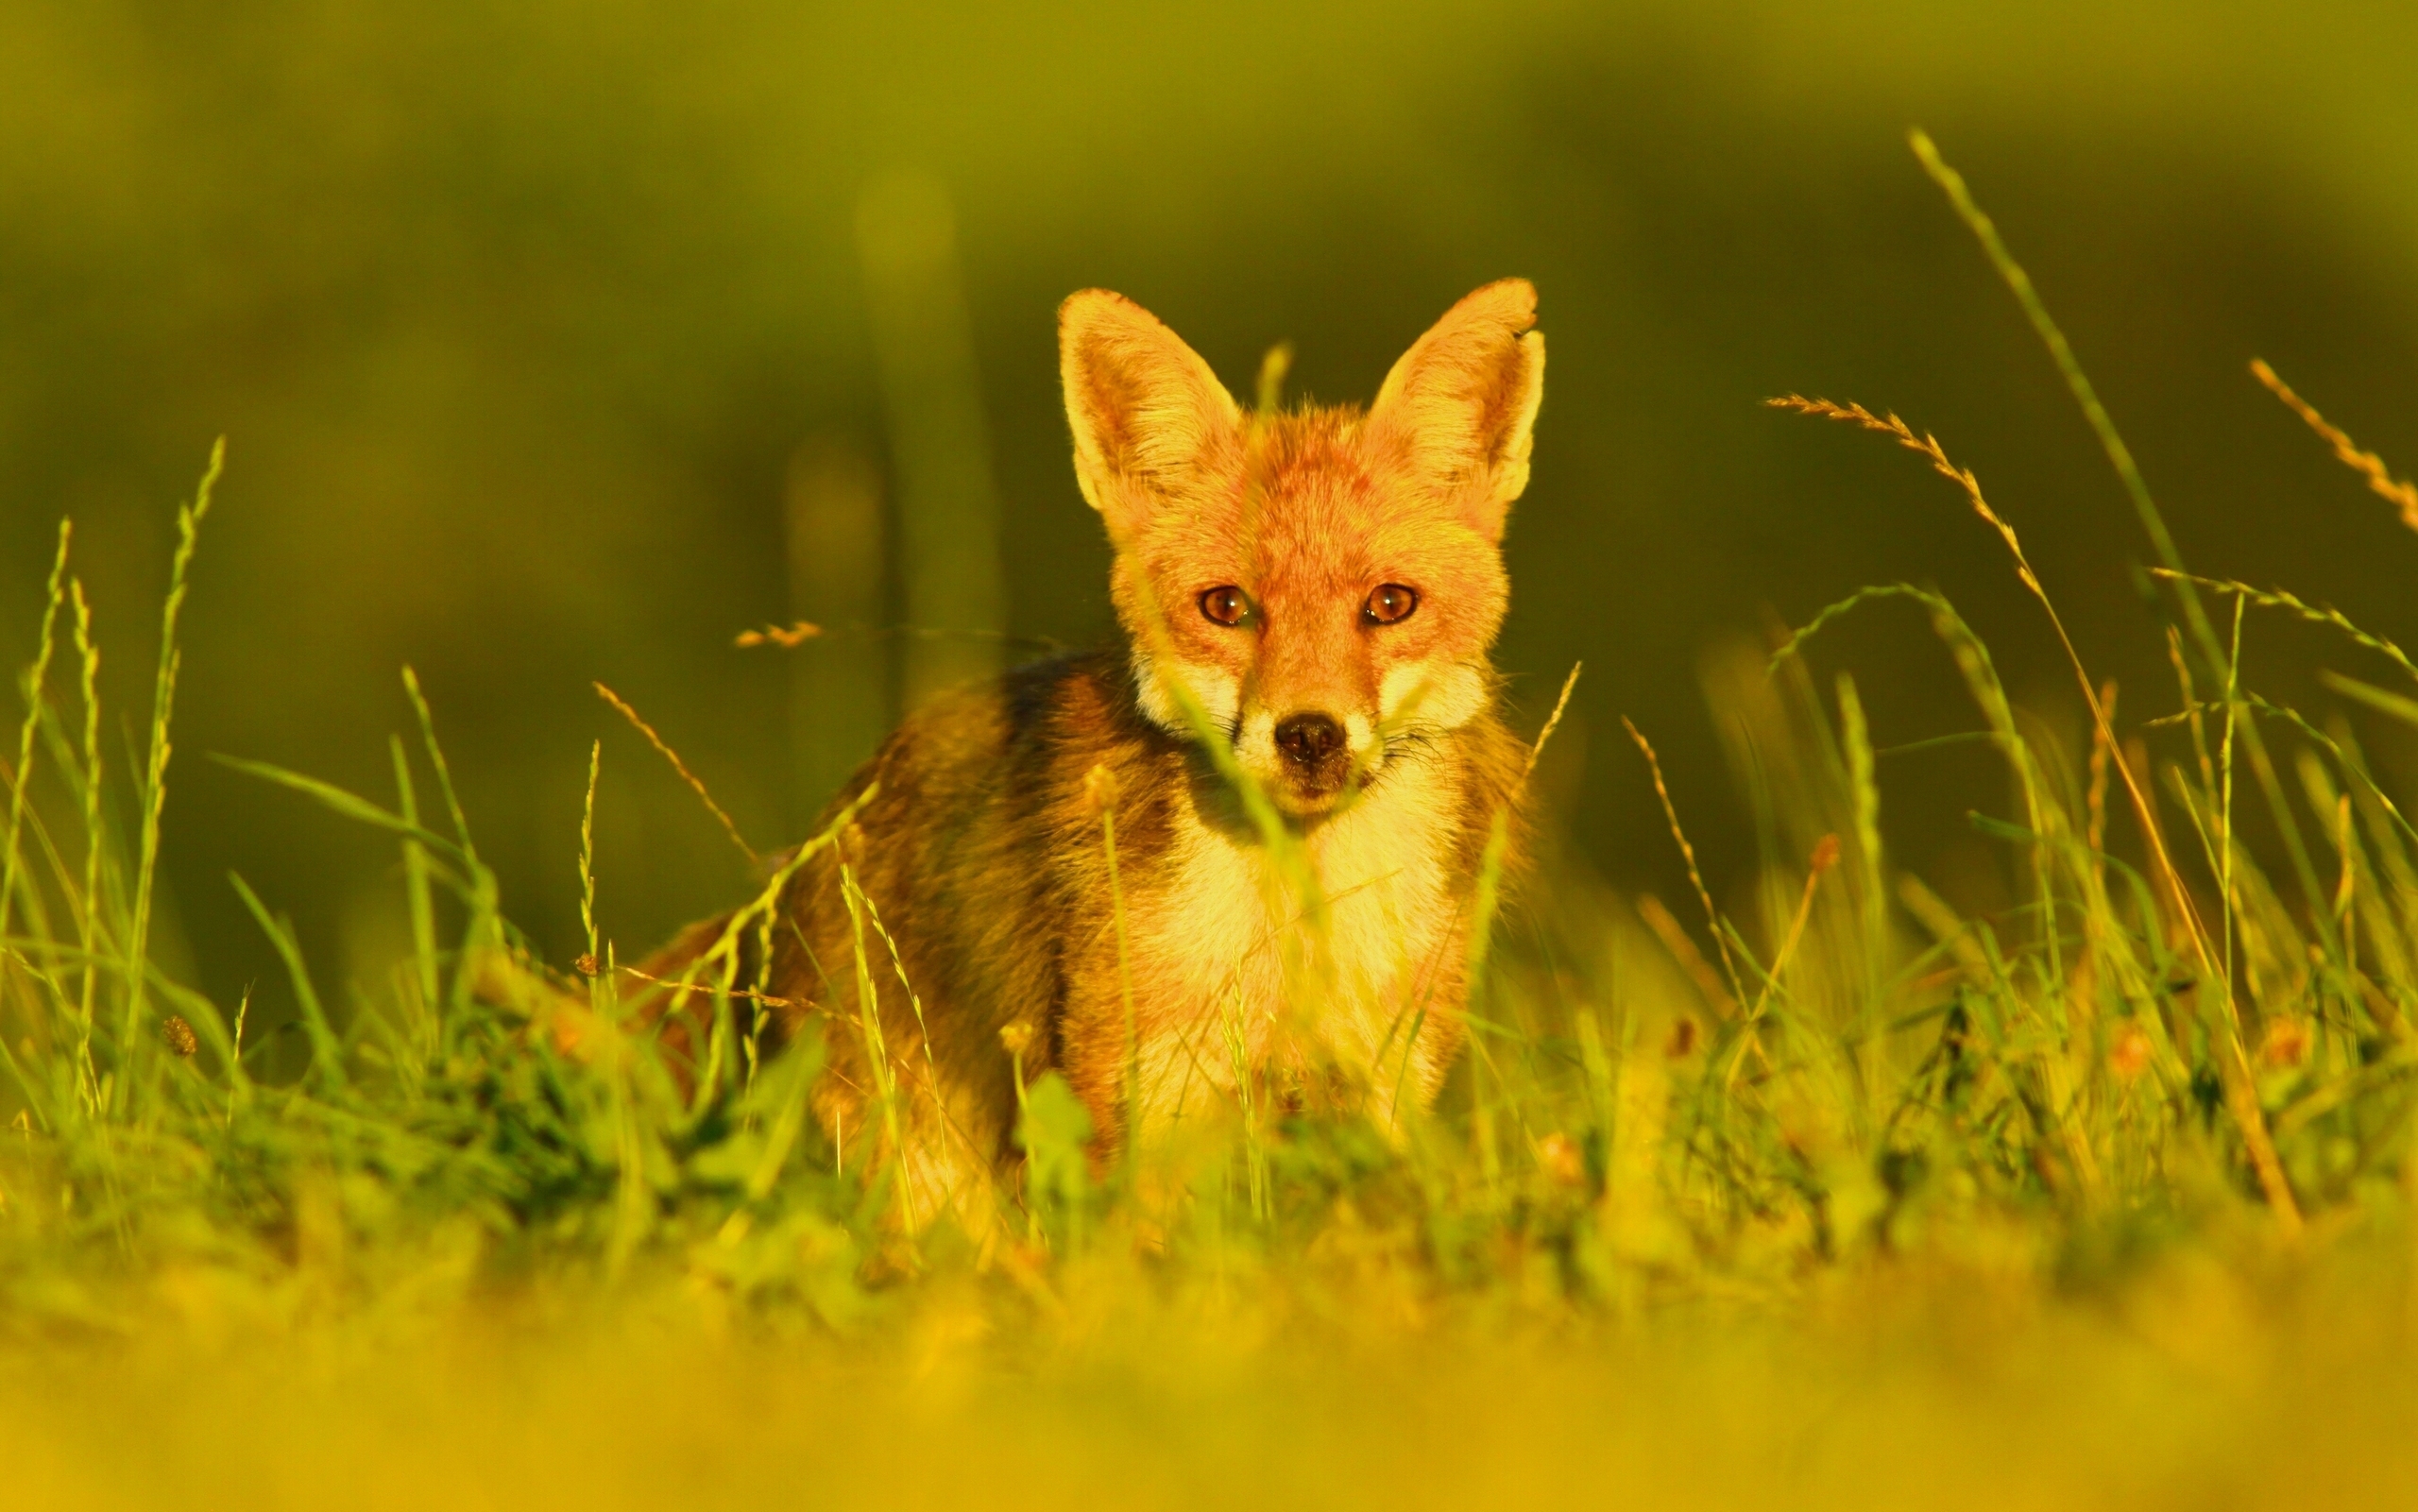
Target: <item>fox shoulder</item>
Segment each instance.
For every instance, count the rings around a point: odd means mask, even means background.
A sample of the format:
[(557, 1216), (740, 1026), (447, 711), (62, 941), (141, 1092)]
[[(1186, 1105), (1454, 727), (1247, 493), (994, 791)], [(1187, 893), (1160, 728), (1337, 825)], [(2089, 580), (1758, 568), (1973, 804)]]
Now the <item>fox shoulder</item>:
[(1500, 823), (1506, 845), (1500, 862), (1502, 875), (1507, 879), (1524, 875), (1530, 858), (1533, 825), (1526, 777), (1531, 747), (1502, 717), (1497, 695), (1490, 690), (1486, 708), (1455, 733), (1453, 748), (1459, 766), (1461, 804), (1456, 869), (1465, 880), (1473, 884)]
[(860, 807), (849, 849), (913, 856), (921, 868), (952, 864), (1014, 866), (1019, 851), (1029, 863), (1071, 846), (1097, 847), (1102, 804), (1116, 807), (1120, 843), (1143, 851), (1172, 825), (1172, 795), (1183, 779), (1184, 749), (1140, 713), (1127, 659), (1109, 652), (1057, 656), (1015, 670), (999, 680), (945, 694), (903, 721), (826, 811), (826, 824), (873, 787)]

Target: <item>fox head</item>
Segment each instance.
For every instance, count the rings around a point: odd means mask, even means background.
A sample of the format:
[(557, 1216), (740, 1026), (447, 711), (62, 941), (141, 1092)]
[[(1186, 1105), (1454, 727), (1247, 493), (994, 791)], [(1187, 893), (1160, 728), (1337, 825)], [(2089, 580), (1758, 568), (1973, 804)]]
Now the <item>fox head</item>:
[(1062, 374), (1081, 490), (1105, 521), (1115, 551), (1111, 595), (1131, 644), (1141, 709), (1180, 737), (1218, 736), (1284, 810), (1304, 820), (1325, 812), (1396, 759), (1481, 714), (1493, 696), (1488, 654), (1508, 603), (1500, 546), (1508, 509), (1525, 486), (1545, 356), (1529, 282), (1506, 279), (1467, 296), (1397, 361), (1371, 405), (1246, 414), (1198, 355), (1151, 314), (1116, 294), (1089, 289), (1060, 308)]

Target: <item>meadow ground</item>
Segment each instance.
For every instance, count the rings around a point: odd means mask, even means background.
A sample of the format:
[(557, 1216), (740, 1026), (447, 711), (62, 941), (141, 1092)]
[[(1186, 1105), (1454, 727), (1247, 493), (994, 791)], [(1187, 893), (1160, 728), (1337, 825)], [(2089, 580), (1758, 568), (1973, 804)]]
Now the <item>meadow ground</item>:
[[(1473, 1000), (1473, 1045), (1435, 1113), (1398, 1130), (1286, 1115), (1250, 1098), (1102, 1170), (1063, 1082), (1034, 1080), (1021, 1131), (1030, 1173), (984, 1223), (913, 1215), (878, 1126), (833, 1144), (806, 1116), (809, 1056), (755, 1056), (731, 975), (700, 1077), (679, 1079), (617, 1001), (614, 942), (553, 975), (606, 1025), (575, 1058), (557, 1054), (515, 986), (544, 971), (502, 917), (426, 705), (375, 799), (260, 766), (255, 774), (390, 836), (412, 943), (383, 983), (336, 998), (268, 901), (242, 892), (288, 965), (294, 1017), (270, 1024), (179, 983), (154, 960), (157, 867), (184, 586), (209, 517), (209, 481), (182, 518), (147, 736), (124, 756), (93, 693), (97, 654), (65, 533), (8, 774), (0, 1011), (0, 1442), (11, 1505), (1101, 1500), (1122, 1504), (1641, 1500), (1673, 1504), (2329, 1505), (2391, 1499), (2416, 1466), (2418, 829), (2358, 738), (2418, 721), (2418, 666), (2328, 611), (2274, 588), (2194, 578), (2062, 337), (1952, 172), (1926, 157), (2054, 353), (2141, 520), (2177, 683), (2118, 692), (2073, 655), (2076, 736), (2014, 705), (1951, 603), (1907, 584), (1867, 589), (1711, 679), (1766, 856), (1744, 904), (1616, 896), (1556, 854), (1502, 902)], [(2009, 907), (1962, 914), (1885, 851), (1887, 789), (1848, 668), (1814, 671), (1827, 625), (1841, 614), (1899, 614), (1955, 666), (1970, 697), (1935, 732), (2001, 758), (1969, 821), (1999, 851)], [(2343, 713), (2311, 719), (2242, 681), (2242, 638), (2280, 616), (2335, 635)], [(1924, 432), (1846, 403), (1776, 401), (1916, 454), (2002, 543), (2058, 638), (2052, 598), (1978, 481)], [(2416, 528), (2418, 493), (2262, 374)], [(875, 936), (860, 991), (899, 990)]]

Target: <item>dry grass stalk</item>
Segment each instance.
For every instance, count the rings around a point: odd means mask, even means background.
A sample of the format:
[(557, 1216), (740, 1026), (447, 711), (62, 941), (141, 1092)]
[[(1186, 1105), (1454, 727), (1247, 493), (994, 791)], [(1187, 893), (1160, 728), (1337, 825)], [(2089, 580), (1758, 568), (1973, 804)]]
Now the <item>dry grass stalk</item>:
[(599, 680), (592, 685), (603, 699), (622, 715), (671, 764), (678, 774), (715, 817), (730, 839), (754, 865), (758, 859), (758, 853), (746, 842), (733, 821), (712, 797), (704, 784), (686, 765), (680, 756), (629, 704)]
[(1690, 977), (1714, 1015), (1725, 1020), (1735, 1015), (1738, 1006), (1691, 937), (1664, 904), (1652, 893), (1639, 893), (1634, 904), (1640, 916)]
[(1761, 1019), (1772, 994), (1803, 937), (1821, 881), (1836, 864), (1843, 849), (1837, 834), (1825, 834), (1812, 852), (1807, 875), (1797, 909), (1763, 988), (1748, 1015), (1750, 1021)]
[(770, 644), (793, 650), (807, 640), (823, 635), (821, 627), (809, 621), (801, 620), (787, 627), (769, 624), (761, 628), (742, 631), (735, 637), (734, 646), (742, 649), (753, 648)]
[[(2111, 766), (2120, 760), (2112, 739), (2095, 729), (2088, 762), (2086, 804), (2086, 846), (2096, 858), (2094, 864), (2103, 875), (2103, 858), (2106, 842), (2106, 801)], [(2100, 692), (2101, 702), (2112, 720), (2118, 706), (2119, 686), (2112, 677), (2103, 684)]]
[(1521, 777), (1524, 784), (1533, 775), (1543, 750), (1564, 716), (1575, 686), (1583, 669), (1583, 663), (1575, 663), (1567, 675), (1553, 708), (1531, 747)]
[(2358, 448), (2348, 434), (2324, 419), (2321, 413), (2298, 395), (2263, 359), (2254, 359), (2250, 366), (2255, 377), (2332, 448), (2340, 460), (2365, 477), (2371, 490), (2397, 507), (2404, 525), (2418, 532), (2418, 485), (2394, 478), (2379, 455)]
[[(650, 974), (636, 967), (622, 965), (617, 968), (620, 974), (642, 982), (681, 992), (716, 993), (771, 1007), (807, 1009), (815, 1006), (809, 1001), (770, 994), (735, 986), (717, 987), (692, 980), (671, 979)], [(595, 964), (592, 958), (583, 957), (582, 961), (589, 965)]]
[(1682, 828), (1653, 746), (1633, 722), (1624, 716), (1623, 724), (1647, 761), (1652, 780), (1669, 826), (1684, 860), (1687, 873), (1704, 910), (1730, 988), (1732, 999), (1743, 1003), (1745, 996), (1719, 914), (1704, 883), (1694, 852)]
[(2000, 533), (2016, 559), (2018, 575), (2029, 589), (2045, 600), (2044, 590), (2030, 568), (2013, 528), (1988, 504), (1973, 472), (1952, 464), (1933, 435), (1927, 432), (1918, 436), (1910, 425), (1893, 412), (1882, 417), (1857, 402), (1840, 403), (1793, 393), (1765, 400), (1766, 405), (1806, 415), (1842, 421), (1894, 437), (1901, 446), (1926, 458), (1937, 472), (1962, 487), (1977, 514)]

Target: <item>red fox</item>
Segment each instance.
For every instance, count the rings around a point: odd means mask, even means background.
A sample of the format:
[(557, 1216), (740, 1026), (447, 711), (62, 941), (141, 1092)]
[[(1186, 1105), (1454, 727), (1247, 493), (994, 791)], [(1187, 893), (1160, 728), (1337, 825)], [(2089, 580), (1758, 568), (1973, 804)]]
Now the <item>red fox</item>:
[(828, 1130), (893, 1139), (917, 1206), (929, 1213), (1013, 1164), (1019, 1089), (1057, 1070), (1090, 1112), (1099, 1156), (1240, 1091), (1278, 1106), (1354, 1107), (1387, 1126), (1404, 1100), (1430, 1103), (1464, 1035), (1460, 1014), (1482, 858), (1518, 799), (1527, 751), (1499, 719), (1490, 652), (1508, 602), (1500, 545), (1509, 507), (1526, 486), (1544, 358), (1531, 284), (1507, 279), (1465, 297), (1395, 365), (1371, 405), (1246, 413), (1185, 343), (1138, 305), (1105, 290), (1076, 293), (1060, 309), (1061, 371), (1078, 483), (1113, 543), (1112, 595), (1126, 642), (1120, 650), (1047, 660), (936, 701), (907, 719), (834, 800), (826, 842), (792, 854), (758, 909), (695, 925), (640, 971), (694, 987), (654, 990), (678, 1045), (708, 1019), (711, 988), (753, 990), (778, 1035), (820, 1034), (826, 1057), (813, 1103)]

